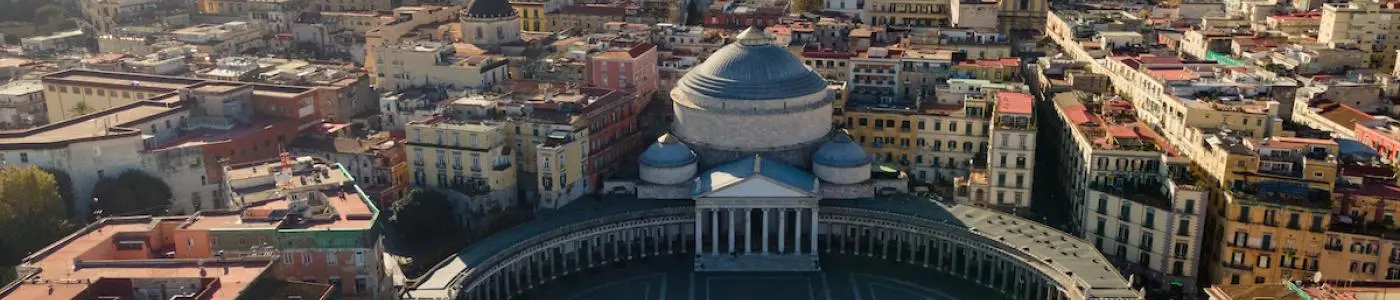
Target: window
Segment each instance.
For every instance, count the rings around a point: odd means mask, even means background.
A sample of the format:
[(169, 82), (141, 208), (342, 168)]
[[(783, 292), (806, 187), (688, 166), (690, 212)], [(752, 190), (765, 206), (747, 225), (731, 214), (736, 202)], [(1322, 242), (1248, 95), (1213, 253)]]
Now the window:
[(1180, 219), (1176, 234), (1179, 236), (1189, 236), (1190, 221), (1189, 219)]
[(21, 151), (20, 156), (21, 163), (28, 163), (29, 161), (29, 159), (27, 153), (22, 152)]
[(1189, 245), (1185, 242), (1177, 242), (1174, 246), (1173, 253), (1173, 257), (1181, 259), (1187, 259), (1189, 255)]
[(303, 264), (306, 265), (310, 265), (312, 261), (312, 257), (310, 252), (306, 252), (301, 254), (301, 256), (303, 259)]
[(338, 258), (335, 251), (325, 253), (327, 264), (333, 266), (338, 265)]
[(1260, 255), (1257, 259), (1257, 267), (1266, 269), (1270, 267), (1270, 257), (1267, 255)]
[(293, 256), (289, 253), (283, 255), (283, 263), (286, 264), (292, 264), (293, 262)]
[(1153, 246), (1153, 239), (1152, 235), (1144, 233), (1141, 237), (1139, 246), (1144, 249), (1151, 249)]
[(1145, 217), (1143, 221), (1143, 226), (1146, 228), (1151, 229), (1155, 227), (1155, 209), (1145, 209)]

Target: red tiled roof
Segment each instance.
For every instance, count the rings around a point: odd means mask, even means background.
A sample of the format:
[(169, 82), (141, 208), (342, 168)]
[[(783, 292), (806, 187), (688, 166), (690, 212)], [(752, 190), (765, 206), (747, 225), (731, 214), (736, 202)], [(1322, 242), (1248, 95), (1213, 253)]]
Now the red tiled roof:
[(1372, 116), (1355, 108), (1348, 105), (1338, 103), (1324, 104), (1320, 107), (1324, 110), (1318, 114), (1333, 122), (1346, 128), (1354, 128), (1356, 123), (1363, 121), (1372, 119)]
[(999, 92), (996, 94), (997, 104), (996, 111), (999, 113), (1026, 114), (1032, 114), (1033, 99), (1031, 95), (1022, 93), (1010, 92)]
[(1089, 123), (1098, 124), (1102, 124), (1102, 120), (1096, 116), (1088, 113), (1086, 109), (1082, 106), (1077, 106), (1073, 107), (1065, 108), (1065, 113), (1070, 122), (1076, 125), (1084, 125)]

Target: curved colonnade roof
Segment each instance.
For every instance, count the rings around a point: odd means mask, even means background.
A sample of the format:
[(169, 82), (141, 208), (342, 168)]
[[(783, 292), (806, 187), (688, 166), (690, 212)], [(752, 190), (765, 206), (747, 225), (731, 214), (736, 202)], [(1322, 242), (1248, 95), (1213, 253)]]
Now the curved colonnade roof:
[[(1072, 273), (1074, 280), (1085, 286), (1087, 296), (1095, 298), (1141, 298), (1140, 294), (1092, 245), (1074, 236), (1042, 224), (986, 209), (963, 205), (949, 205), (921, 198), (900, 195), (878, 197), (874, 199), (840, 200), (825, 199), (820, 201), (820, 207), (847, 208), (862, 209), (924, 219), (971, 229), (987, 237), (1034, 256), (1058, 270), (1063, 275)], [(531, 221), (473, 244), (437, 266), (412, 286), (403, 291), (408, 298), (447, 298), (452, 287), (458, 284), (458, 275), (469, 271), (493, 256), (525, 240), (571, 224), (632, 212), (656, 209), (693, 207), (694, 200), (644, 200), (592, 201), (586, 200), (576, 201), (557, 211), (543, 215)]]

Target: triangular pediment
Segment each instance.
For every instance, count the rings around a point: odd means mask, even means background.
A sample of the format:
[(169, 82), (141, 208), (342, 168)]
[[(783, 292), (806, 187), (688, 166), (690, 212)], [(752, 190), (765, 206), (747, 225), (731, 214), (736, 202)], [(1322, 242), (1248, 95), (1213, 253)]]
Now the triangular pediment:
[(814, 197), (811, 194), (774, 181), (768, 178), (759, 176), (747, 178), (719, 187), (705, 194), (701, 195), (696, 198), (805, 198)]

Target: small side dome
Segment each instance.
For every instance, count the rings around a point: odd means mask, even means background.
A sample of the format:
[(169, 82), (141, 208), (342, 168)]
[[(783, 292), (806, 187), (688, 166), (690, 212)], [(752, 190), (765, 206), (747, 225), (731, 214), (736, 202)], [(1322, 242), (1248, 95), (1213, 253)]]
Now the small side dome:
[(814, 163), (822, 165), (837, 167), (851, 167), (869, 165), (872, 161), (871, 157), (860, 145), (855, 143), (850, 137), (843, 132), (833, 137), (830, 141), (823, 145), (814, 153), (813, 158)]
[(683, 184), (693, 179), (697, 169), (697, 155), (690, 149), (670, 134), (665, 134), (654, 144), (648, 147), (639, 158), (640, 165), (639, 170), (640, 179), (652, 184), (669, 185)]
[(641, 155), (639, 159), (640, 163), (648, 166), (665, 168), (682, 166), (694, 163), (697, 158), (696, 154), (684, 144), (680, 142), (670, 134), (665, 134), (659, 138), (656, 143), (648, 147)]
[(867, 181), (870, 177), (872, 158), (860, 145), (854, 142), (845, 132), (841, 132), (819, 148), (813, 155), (813, 173), (822, 180), (837, 184), (855, 184)]

